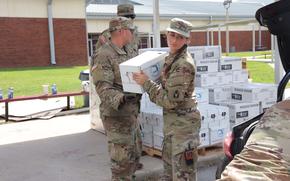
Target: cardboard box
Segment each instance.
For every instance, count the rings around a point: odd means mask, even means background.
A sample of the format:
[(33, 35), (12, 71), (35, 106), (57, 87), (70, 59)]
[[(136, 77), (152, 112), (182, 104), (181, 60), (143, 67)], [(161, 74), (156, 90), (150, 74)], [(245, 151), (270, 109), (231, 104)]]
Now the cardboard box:
[(203, 52), (202, 47), (201, 49), (191, 50), (189, 48), (189, 52), (194, 60), (202, 60), (203, 58)]
[(220, 59), (221, 57), (221, 47), (219, 46), (204, 46), (203, 58), (206, 59)]
[(142, 130), (141, 132), (142, 138), (142, 144), (149, 147), (153, 147), (154, 146), (153, 143), (153, 132), (151, 132), (146, 130)]
[(238, 124), (244, 121), (246, 121), (260, 114), (260, 106), (259, 102), (248, 102), (244, 103), (242, 102), (232, 101), (230, 102), (219, 102), (218, 104), (223, 106), (227, 106), (229, 109), (229, 113), (230, 121), (234, 123), (234, 124)]
[(211, 127), (213, 128), (209, 128), (210, 141), (210, 145), (219, 144), (219, 143), (223, 143), (223, 141), (228, 132), (229, 132), (230, 128), (228, 127)]
[(273, 105), (277, 103), (276, 100), (264, 100), (260, 102), (260, 113), (263, 113), (264, 112)]
[(159, 106), (152, 102), (151, 101), (148, 94), (147, 93), (143, 93), (141, 99), (140, 106), (140, 110), (141, 112), (154, 113), (159, 114), (163, 114), (163, 108)]
[(219, 121), (219, 125), (223, 127), (230, 127), (230, 121), (229, 112), (229, 108), (225, 106), (220, 106), (216, 107), (218, 108), (218, 118), (217, 118)]
[(233, 85), (234, 84), (248, 83), (248, 71), (244, 69), (240, 70), (234, 70), (232, 73), (233, 78), (232, 76)]
[(208, 73), (196, 73), (195, 82), (195, 86), (198, 87), (209, 87), (214, 86), (227, 85), (231, 85), (232, 83), (232, 72), (210, 72)]
[(190, 46), (189, 48), (188, 46), (188, 50), (192, 55), (193, 53), (192, 57), (196, 60), (207, 59), (220, 59), (221, 55), (221, 47), (219, 46)]
[(252, 83), (249, 83), (241, 86), (233, 86), (232, 97), (232, 99), (243, 102), (250, 102), (268, 100), (277, 100), (277, 85), (273, 84)]
[(162, 47), (160, 48), (148, 48), (140, 49), (138, 50), (139, 54), (141, 54), (148, 51), (160, 51), (169, 53), (169, 48), (167, 47)]
[(220, 126), (218, 125), (220, 124), (219, 117), (219, 113), (218, 106), (216, 105), (211, 105), (210, 103), (207, 107), (208, 117), (209, 124), (208, 122), (209, 128), (214, 127)]
[(153, 147), (153, 130), (152, 119), (152, 115), (150, 113), (146, 113), (142, 112), (139, 115), (140, 122), (141, 128), (142, 144), (149, 147)]
[(163, 132), (164, 123), (163, 116), (163, 112), (162, 114), (158, 114), (154, 113), (153, 112), (152, 117), (153, 133), (159, 132)]
[(141, 129), (146, 131), (146, 132), (150, 131), (148, 132), (153, 132), (153, 127), (152, 122), (153, 122), (152, 118), (152, 114), (150, 113), (142, 112), (138, 115), (142, 115), (139, 117), (141, 118), (140, 121)]
[(195, 61), (196, 68), (196, 72), (217, 72), (218, 70), (218, 59), (194, 59)]
[(218, 113), (219, 115), (218, 109), (218, 105), (206, 104), (198, 104), (198, 108), (201, 114), (201, 129), (207, 128), (213, 126), (219, 126)]
[(147, 51), (127, 61), (120, 64), (120, 72), (122, 81), (123, 89), (126, 92), (138, 93), (142, 93), (144, 92), (143, 87), (139, 85), (133, 80), (132, 75), (135, 72), (139, 72), (142, 70), (149, 78), (150, 79), (157, 82), (160, 77), (164, 62), (165, 57), (167, 54), (166, 52), (158, 51)]
[(199, 129), (207, 129), (209, 126), (208, 114), (207, 107), (208, 104), (198, 104), (198, 110), (200, 111), (201, 117), (201, 128)]
[(200, 145), (198, 146), (199, 148), (208, 146), (210, 145), (209, 134), (209, 129), (207, 128), (203, 129), (200, 129), (199, 135), (200, 139)]
[(203, 114), (201, 116), (201, 128), (199, 129), (204, 129), (209, 128), (209, 121), (208, 117)]
[(198, 87), (206, 87), (218, 85), (218, 73), (216, 72), (214, 73), (196, 73), (195, 82), (195, 86)]
[(209, 102), (209, 92), (208, 88), (196, 87), (195, 86), (195, 91), (194, 91), (196, 98), (197, 101), (200, 105), (200, 103), (204, 104), (208, 104)]
[(155, 134), (154, 132), (153, 139), (154, 146), (153, 146), (155, 149), (162, 150), (163, 146), (163, 144), (164, 136), (162, 132), (156, 132)]
[[(219, 46), (189, 46), (187, 49), (190, 54), (191, 54), (193, 59), (197, 60), (206, 59), (220, 59), (221, 57), (221, 47)], [(167, 47), (164, 47), (160, 48), (151, 48), (139, 49), (139, 53), (142, 53), (148, 51), (162, 51), (169, 52), (169, 48)]]
[(230, 101), (231, 99), (232, 90), (232, 86), (219, 86), (217, 87), (211, 87), (207, 88), (209, 89), (209, 103), (213, 103), (226, 101)]
[(219, 71), (227, 71), (238, 70), (242, 70), (242, 61), (240, 57), (224, 57), (220, 59), (219, 60)]
[(227, 72), (219, 72), (218, 74), (219, 80), (218, 85), (232, 85), (233, 83), (233, 76), (231, 71)]

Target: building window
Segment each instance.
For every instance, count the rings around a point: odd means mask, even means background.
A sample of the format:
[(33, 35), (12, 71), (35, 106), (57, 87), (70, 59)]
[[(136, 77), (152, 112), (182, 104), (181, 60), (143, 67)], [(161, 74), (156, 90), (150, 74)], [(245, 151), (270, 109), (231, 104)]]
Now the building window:
[(148, 37), (140, 37), (140, 42), (139, 47), (140, 49), (144, 48), (148, 48)]
[(98, 40), (98, 38), (100, 34), (89, 34), (88, 37), (88, 42), (89, 52), (89, 56), (92, 56), (95, 51), (96, 47), (96, 44)]

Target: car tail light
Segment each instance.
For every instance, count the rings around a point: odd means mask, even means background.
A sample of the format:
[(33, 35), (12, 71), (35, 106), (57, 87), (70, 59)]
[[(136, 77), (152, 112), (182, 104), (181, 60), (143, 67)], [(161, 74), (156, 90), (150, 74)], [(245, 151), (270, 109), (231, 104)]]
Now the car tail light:
[(224, 147), (223, 147), (225, 155), (229, 158), (232, 159), (233, 157), (231, 151), (231, 145), (233, 141), (234, 137), (232, 132), (228, 132), (224, 140)]

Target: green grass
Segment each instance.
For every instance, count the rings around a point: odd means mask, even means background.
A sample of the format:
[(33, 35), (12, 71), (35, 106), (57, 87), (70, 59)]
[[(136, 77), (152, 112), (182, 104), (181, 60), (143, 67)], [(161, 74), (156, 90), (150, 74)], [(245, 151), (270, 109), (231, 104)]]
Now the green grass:
[[(270, 50), (268, 51), (256, 51), (255, 53), (251, 52), (233, 52), (229, 53), (229, 56), (238, 57), (246, 57), (257, 56), (261, 56), (263, 59), (266, 53), (267, 58), (271, 58), (271, 52)], [(223, 57), (224, 56), (227, 54), (223, 53)]]
[[(247, 63), (247, 68), (249, 72), (250, 76), (250, 77), (252, 80), (252, 82), (261, 83), (275, 83), (275, 75), (274, 70), (269, 64), (261, 62), (249, 61)], [(286, 88), (290, 88), (290, 82), (289, 82), (286, 87)]]
[(247, 68), (249, 72), (250, 76), (250, 77), (252, 80), (252, 82), (265, 83), (274, 83), (275, 81), (274, 74), (274, 70), (269, 64), (261, 62), (247, 61)]
[[(5, 68), (0, 69), (0, 88), (2, 89), (4, 97), (7, 97), (7, 91), (9, 87), (14, 87), (14, 97), (34, 95), (38, 95), (43, 93), (42, 86), (43, 84), (47, 84), (52, 85), (54, 82), (57, 86), (58, 92), (72, 92), (81, 90), (81, 82), (79, 79), (79, 73), (83, 70), (87, 69), (87, 66), (77, 66), (73, 67), (41, 67), (19, 68)], [(76, 106), (79, 107), (83, 105), (83, 101), (81, 95), (76, 98)]]
[[(78, 66), (74, 67), (44, 67), (22, 68), (12, 68), (0, 69), (0, 88), (2, 89), (4, 97), (7, 97), (7, 91), (10, 86), (14, 88), (14, 97), (23, 96), (36, 95), (43, 94), (42, 85), (47, 84), (52, 85), (54, 82), (57, 86), (58, 92), (72, 92), (81, 90), (81, 82), (79, 79), (79, 73), (83, 70), (87, 69), (87, 66)], [(261, 62), (247, 61), (247, 69), (249, 70), (250, 76), (253, 82), (268, 83), (274, 83), (274, 70), (271, 66), (266, 63)], [(80, 107), (83, 106), (83, 96), (76, 96), (76, 107)], [(244, 55), (249, 56), (243, 52), (238, 55)]]

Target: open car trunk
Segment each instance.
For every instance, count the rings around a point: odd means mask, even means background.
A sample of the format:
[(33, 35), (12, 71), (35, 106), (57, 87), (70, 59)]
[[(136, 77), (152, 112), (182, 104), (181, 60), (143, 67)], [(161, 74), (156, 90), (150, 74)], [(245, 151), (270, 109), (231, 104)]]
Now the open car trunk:
[[(249, 136), (249, 138), (241, 153), (236, 155), (223, 172), (220, 180), (263, 180), (290, 180), (290, 149), (289, 145), (290, 141), (290, 100), (282, 101), (283, 94), (290, 77), (290, 0), (282, 0), (268, 5), (260, 9), (256, 13), (256, 18), (262, 26), (268, 27), (270, 33), (277, 36), (279, 52), (283, 67), (286, 73), (278, 87), (277, 104), (273, 105), (262, 117), (257, 123), (253, 132)], [(243, 131), (248, 125), (236, 127), (236, 132)]]

